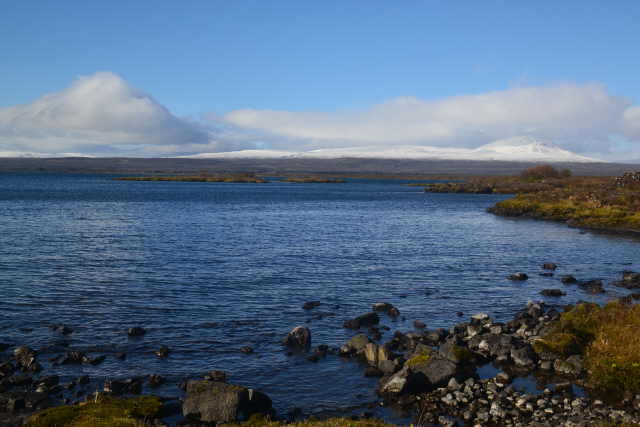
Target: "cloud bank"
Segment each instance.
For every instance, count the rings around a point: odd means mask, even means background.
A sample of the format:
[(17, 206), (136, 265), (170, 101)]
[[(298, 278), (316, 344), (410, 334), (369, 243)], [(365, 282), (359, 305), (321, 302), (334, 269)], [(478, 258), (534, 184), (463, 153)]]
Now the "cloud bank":
[(364, 145), (393, 143), (458, 147), (474, 147), (491, 141), (516, 135), (530, 135), (559, 142), (566, 148), (578, 151), (599, 151), (610, 135), (619, 130), (621, 117), (625, 117), (625, 129), (629, 135), (635, 135), (640, 118), (640, 112), (629, 108), (629, 100), (610, 95), (603, 86), (595, 84), (581, 85), (564, 84), (550, 87), (527, 87), (475, 95), (459, 96), (436, 101), (426, 101), (411, 97), (397, 98), (362, 111), (333, 113), (314, 113), (248, 109), (233, 111), (224, 116), (224, 120), (237, 126), (262, 131), (272, 135), (310, 141), (319, 145), (330, 145), (338, 142), (353, 145)]
[(434, 100), (424, 100), (413, 97), (400, 97), (357, 111), (319, 112), (299, 112), (249, 109), (235, 110), (221, 116), (206, 113), (200, 121), (177, 117), (150, 95), (133, 87), (115, 73), (101, 72), (76, 79), (66, 90), (45, 95), (29, 104), (0, 109), (0, 156), (10, 154), (57, 155), (71, 153), (99, 155), (167, 156), (259, 148), (301, 150), (342, 147), (373, 146), (390, 147), (404, 145), (474, 148), (492, 141), (517, 135), (526, 135), (552, 141), (566, 149), (585, 154), (607, 154), (612, 146), (609, 140), (616, 135), (629, 143), (640, 142), (640, 108), (624, 98), (610, 94), (602, 84), (562, 84), (550, 86), (526, 87)]

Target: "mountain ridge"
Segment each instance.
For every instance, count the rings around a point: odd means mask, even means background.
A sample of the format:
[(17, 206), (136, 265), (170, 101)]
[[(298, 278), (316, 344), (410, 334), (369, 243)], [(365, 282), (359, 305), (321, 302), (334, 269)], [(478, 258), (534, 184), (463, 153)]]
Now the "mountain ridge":
[(458, 160), (536, 162), (604, 162), (601, 160), (580, 155), (564, 149), (549, 141), (541, 140), (527, 136), (518, 136), (494, 141), (474, 149), (408, 145), (396, 146), (392, 148), (364, 146), (358, 147), (329, 148), (298, 152), (282, 150), (245, 150), (216, 153), (204, 153), (180, 157), (184, 158), (237, 159), (326, 159), (353, 158), (413, 160)]

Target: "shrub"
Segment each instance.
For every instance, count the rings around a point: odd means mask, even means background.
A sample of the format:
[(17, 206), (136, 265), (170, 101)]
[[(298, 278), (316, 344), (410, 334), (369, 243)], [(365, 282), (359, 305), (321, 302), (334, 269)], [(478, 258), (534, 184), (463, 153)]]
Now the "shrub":
[(561, 177), (561, 173), (555, 168), (549, 165), (540, 165), (524, 170), (521, 174), (521, 178), (532, 181), (540, 180), (550, 178), (557, 178)]
[(624, 397), (640, 393), (640, 336), (637, 332), (640, 328), (640, 305), (628, 305), (617, 302), (612, 302), (603, 307), (590, 303), (583, 303), (566, 311), (543, 338), (534, 343), (534, 349), (538, 352), (551, 352), (563, 357), (578, 354), (584, 355), (588, 374), (588, 383), (602, 398), (612, 401), (618, 400)]

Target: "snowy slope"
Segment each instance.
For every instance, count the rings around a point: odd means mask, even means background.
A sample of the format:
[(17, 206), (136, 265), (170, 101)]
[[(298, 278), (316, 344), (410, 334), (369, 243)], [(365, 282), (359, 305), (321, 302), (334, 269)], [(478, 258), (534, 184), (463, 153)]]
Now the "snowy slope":
[(561, 148), (550, 142), (539, 140), (526, 136), (519, 136), (492, 142), (475, 149), (434, 147), (430, 146), (402, 146), (386, 147), (374, 146), (320, 149), (303, 152), (298, 152), (279, 150), (247, 150), (219, 153), (204, 153), (184, 157), (197, 158), (247, 159), (252, 158), (316, 158), (320, 159), (353, 158), (408, 159), (420, 160), (429, 159), (454, 160), (479, 160), (553, 162), (599, 162), (599, 160), (579, 155)]

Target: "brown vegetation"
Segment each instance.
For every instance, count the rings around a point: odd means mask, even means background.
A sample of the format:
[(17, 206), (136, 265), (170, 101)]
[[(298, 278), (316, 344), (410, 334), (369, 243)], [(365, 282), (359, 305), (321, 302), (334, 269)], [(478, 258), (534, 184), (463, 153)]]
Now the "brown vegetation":
[(565, 311), (547, 334), (535, 343), (534, 347), (537, 352), (549, 352), (565, 357), (576, 354), (584, 356), (588, 375), (588, 384), (596, 393), (609, 400), (617, 400), (640, 393), (640, 335), (636, 334), (640, 327), (640, 305), (629, 305), (618, 302), (612, 302), (603, 307), (596, 304), (584, 303)]
[(220, 183), (218, 182), (229, 183), (267, 183), (268, 181), (253, 174), (245, 173), (247, 174), (237, 174), (221, 176), (211, 176), (207, 174), (204, 174), (192, 176), (152, 176), (130, 177), (122, 177), (114, 178), (114, 180), (129, 181), (159, 181), (182, 182), (213, 182)]
[(345, 183), (346, 180), (338, 178), (334, 178), (312, 177), (288, 177), (281, 180), (281, 182), (302, 183)]
[[(628, 179), (624, 180), (624, 185), (620, 185), (620, 178), (602, 177), (571, 177), (567, 174), (549, 167), (540, 166), (528, 169), (519, 176), (509, 177), (482, 177), (472, 178), (459, 183), (447, 183), (425, 184), (425, 191), (440, 193), (457, 193), (516, 194), (516, 197), (499, 202), (489, 210), (496, 214), (506, 216), (520, 216), (562, 221), (566, 221), (573, 226), (597, 229), (640, 232), (640, 182)], [(542, 175), (553, 176), (541, 178)]]

